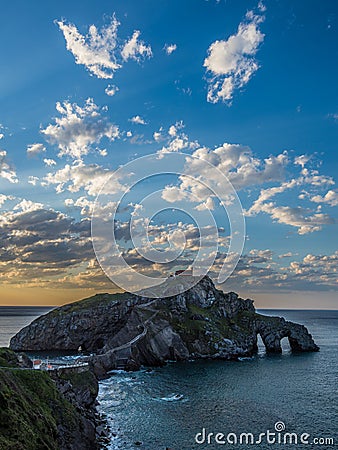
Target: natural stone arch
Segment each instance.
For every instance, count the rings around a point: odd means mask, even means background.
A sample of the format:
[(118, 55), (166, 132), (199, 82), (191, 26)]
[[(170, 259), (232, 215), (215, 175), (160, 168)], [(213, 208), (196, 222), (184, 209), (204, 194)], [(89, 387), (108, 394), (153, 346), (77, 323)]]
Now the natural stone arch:
[(286, 321), (282, 318), (272, 317), (271, 318), (258, 321), (256, 331), (261, 337), (266, 349), (266, 353), (282, 353), (281, 340), (287, 336), (290, 346), (292, 352), (316, 351), (319, 349), (314, 342), (311, 335), (306, 328), (302, 325)]

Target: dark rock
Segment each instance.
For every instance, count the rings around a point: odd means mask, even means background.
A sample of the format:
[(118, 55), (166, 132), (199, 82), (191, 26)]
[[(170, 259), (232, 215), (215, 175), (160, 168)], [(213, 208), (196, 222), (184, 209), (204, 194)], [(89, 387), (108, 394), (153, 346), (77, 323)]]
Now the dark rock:
[[(79, 373), (49, 372), (33, 370), (14, 365), (0, 369), (0, 449), (17, 449), (34, 450), (38, 449), (65, 450), (95, 450), (99, 448), (96, 436), (96, 427), (98, 423), (95, 413), (95, 404), (98, 384), (93, 374), (88, 371)], [(7, 358), (10, 350), (6, 349)], [(13, 354), (11, 360), (18, 356)]]
[(15, 353), (11, 350), (9, 348), (3, 347), (4, 348), (0, 348), (0, 367), (7, 367), (28, 368), (32, 368), (33, 364), (29, 357), (26, 354), (22, 353)]
[(39, 318), (12, 338), (10, 346), (16, 350), (71, 350), (80, 347), (97, 353), (89, 359), (90, 366), (97, 377), (102, 379), (112, 369), (138, 370), (142, 366), (162, 366), (168, 361), (177, 361), (204, 358), (223, 359), (227, 360), (245, 356), (253, 356), (257, 351), (257, 335), (260, 334), (268, 352), (273, 353), (281, 352), (281, 338), (288, 337), (292, 351), (317, 351), (318, 347), (305, 327), (277, 317), (268, 317), (256, 313), (252, 300), (240, 298), (235, 292), (225, 293), (217, 289), (210, 278), (206, 276), (190, 289), (171, 297), (153, 300), (145, 297), (132, 294), (100, 294), (85, 300), (59, 308)]

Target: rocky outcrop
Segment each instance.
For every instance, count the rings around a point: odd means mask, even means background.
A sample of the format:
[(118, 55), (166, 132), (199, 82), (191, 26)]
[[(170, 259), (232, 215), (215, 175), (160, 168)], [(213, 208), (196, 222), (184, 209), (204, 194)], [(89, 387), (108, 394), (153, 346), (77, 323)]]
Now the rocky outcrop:
[(187, 291), (171, 297), (153, 300), (145, 297), (126, 293), (122, 294), (100, 294), (85, 300), (58, 308), (39, 318), (12, 338), (10, 346), (16, 350), (76, 350), (80, 347), (86, 351), (95, 352), (95, 356), (90, 357), (89, 361), (97, 376), (104, 377), (111, 369), (124, 368), (135, 370), (142, 365), (149, 366), (163, 365), (170, 360), (174, 361), (200, 358), (233, 359), (244, 356), (251, 356), (257, 352), (257, 334), (261, 336), (268, 353), (279, 353), (281, 349), (281, 338), (288, 337), (292, 351), (317, 351), (318, 347), (304, 326), (292, 323), (278, 317), (268, 317), (256, 313), (252, 299), (241, 299), (235, 292), (225, 293), (217, 289), (209, 277), (205, 277), (193, 287)]
[(30, 369), (31, 364), (23, 364), (23, 358), (8, 349), (0, 349), (0, 357), (2, 364), (7, 360), (9, 365), (1, 367), (0, 374), (0, 450), (16, 449), (21, 450), (41, 450), (45, 449), (66, 450), (94, 450), (100, 448), (97, 433), (98, 428), (102, 426), (96, 412), (96, 399), (98, 391), (98, 383), (92, 372), (88, 370), (73, 371), (61, 370), (48, 372)]
[(259, 319), (256, 319), (256, 330), (260, 335), (268, 353), (282, 353), (281, 339), (288, 338), (291, 350), (295, 352), (319, 351), (318, 347), (314, 342), (306, 327), (302, 325), (294, 323), (278, 317), (267, 318), (263, 316), (257, 315)]
[(26, 354), (22, 353), (16, 353), (5, 347), (1, 347), (3, 348), (0, 348), (0, 367), (3, 368), (7, 367), (10, 368), (32, 368), (33, 364), (31, 360)]
[[(81, 433), (81, 437), (77, 436), (71, 448), (82, 450), (86, 448), (91, 449), (99, 448), (97, 440), (96, 429), (99, 424), (98, 418), (98, 414), (96, 410), (96, 401), (98, 393), (98, 383), (96, 378), (92, 372), (86, 368), (77, 368), (76, 370), (62, 369), (49, 372), (49, 376), (52, 378), (59, 393), (69, 402), (74, 406), (79, 416), (79, 422)], [(58, 441), (61, 449), (69, 448), (69, 433), (65, 432), (64, 424), (58, 424)]]

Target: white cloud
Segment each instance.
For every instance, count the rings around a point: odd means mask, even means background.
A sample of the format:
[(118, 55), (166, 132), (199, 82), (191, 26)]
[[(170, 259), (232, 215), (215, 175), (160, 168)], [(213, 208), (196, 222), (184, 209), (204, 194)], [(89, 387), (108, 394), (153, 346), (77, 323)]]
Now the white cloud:
[(111, 217), (113, 212), (116, 207), (116, 202), (108, 202), (102, 206), (98, 203), (95, 204), (95, 201), (87, 199), (84, 195), (75, 200), (71, 199), (65, 199), (65, 205), (69, 207), (73, 207), (80, 208), (81, 215), (91, 217), (95, 210), (95, 215), (101, 218), (105, 218), (106, 219)]
[(46, 151), (46, 149), (44, 145), (40, 143), (35, 143), (27, 146), (27, 155), (30, 157), (35, 156)]
[(56, 108), (62, 117), (55, 117), (55, 124), (51, 124), (41, 131), (52, 144), (56, 144), (60, 148), (59, 156), (67, 155), (75, 159), (80, 159), (85, 155), (89, 153), (92, 144), (99, 143), (101, 139), (106, 138), (112, 141), (119, 137), (119, 130), (117, 126), (111, 123), (101, 115), (99, 107), (94, 103), (93, 99), (88, 98), (84, 106), (80, 107), (75, 103), (66, 102), (56, 104)]
[(53, 166), (57, 164), (55, 160), (47, 158), (46, 158), (42, 160), (44, 161), (42, 162), (44, 162), (46, 166), (51, 167), (49, 166)]
[(158, 132), (154, 132), (153, 135), (153, 137), (156, 142), (161, 142), (159, 141), (163, 140), (163, 136), (161, 132), (159, 130)]
[[(317, 213), (314, 214), (312, 210), (298, 206), (294, 207), (290, 206), (278, 206), (275, 202), (271, 201), (272, 198), (287, 191), (303, 185), (310, 185), (318, 187), (332, 183), (332, 178), (318, 175), (317, 171), (308, 172), (308, 170), (303, 168), (299, 177), (282, 183), (278, 186), (273, 187), (261, 190), (258, 198), (246, 212), (246, 216), (253, 216), (262, 212), (270, 215), (272, 219), (279, 223), (289, 225), (297, 228), (298, 234), (305, 234), (321, 230), (322, 226), (326, 224), (333, 224), (334, 220), (327, 214)], [(310, 200), (317, 202), (323, 202), (322, 197), (318, 196), (314, 196), (315, 200)], [(300, 160), (299, 166), (304, 167), (304, 161)], [(307, 195), (301, 194), (298, 198), (304, 199)], [(334, 197), (330, 194), (328, 198), (334, 201)]]
[(252, 256), (257, 257), (263, 259), (265, 260), (263, 261), (271, 260), (273, 255), (273, 252), (269, 249), (261, 250), (255, 249), (253, 249), (248, 253)]
[(175, 44), (166, 44), (164, 47), (164, 49), (167, 55), (171, 55), (173, 52), (177, 50), (177, 45)]
[[(66, 42), (66, 48), (73, 54), (76, 64), (83, 65), (91, 74), (101, 79), (112, 79), (116, 71), (122, 68), (124, 62), (130, 59), (140, 62), (141, 60), (152, 56), (151, 46), (139, 39), (141, 33), (138, 29), (134, 31), (132, 37), (121, 44), (121, 40), (118, 37), (118, 30), (120, 23), (113, 14), (109, 24), (98, 29), (95, 25), (91, 25), (86, 35), (81, 34), (75, 25), (61, 20), (56, 22), (63, 34)], [(108, 85), (104, 92), (109, 96), (114, 96), (119, 89), (114, 85)]]
[(338, 271), (337, 267), (338, 257), (338, 250), (336, 252), (330, 255), (317, 255), (309, 254), (304, 257), (302, 261), (292, 261), (287, 269), (291, 275), (293, 274), (298, 281), (301, 280), (307, 284), (314, 283), (319, 286), (336, 287), (338, 282)]
[(264, 212), (271, 216), (271, 218), (281, 224), (285, 224), (291, 226), (296, 227), (298, 234), (302, 235), (321, 230), (323, 225), (333, 224), (334, 220), (329, 215), (320, 213), (311, 214), (311, 210), (296, 206), (298, 207), (284, 206), (277, 206), (272, 202), (261, 204), (260, 212)]
[(44, 205), (42, 203), (36, 202), (31, 201), (26, 199), (24, 199), (14, 206), (13, 210), (16, 211), (29, 212), (36, 211), (42, 209), (43, 209)]
[(191, 142), (186, 134), (181, 131), (184, 127), (184, 122), (180, 121), (169, 127), (167, 135), (161, 132), (164, 130), (161, 126), (159, 132), (155, 132), (153, 135), (155, 142), (167, 141), (166, 145), (163, 146), (157, 153), (160, 158), (166, 153), (175, 152), (179, 152), (185, 149), (189, 149), (192, 150), (196, 149), (199, 145), (196, 141)]
[[(249, 147), (238, 144), (225, 143), (221, 146), (214, 149), (203, 147), (196, 148), (189, 140), (187, 136), (178, 130), (176, 126), (172, 126), (169, 130), (170, 139), (168, 144), (158, 151), (159, 158), (168, 152), (185, 149), (194, 150), (191, 154), (196, 157), (188, 162), (185, 170), (186, 176), (180, 176), (178, 186), (167, 186), (164, 191), (163, 198), (172, 203), (178, 198), (188, 200), (195, 203), (197, 198), (201, 201), (195, 208), (202, 208), (214, 209), (214, 194), (199, 181), (200, 177), (207, 179), (209, 175), (203, 161), (207, 161), (218, 169), (227, 177), (237, 191), (269, 183), (282, 182), (278, 185), (262, 189), (258, 197), (245, 212), (248, 217), (261, 213), (269, 214), (273, 221), (295, 227), (300, 235), (320, 230), (323, 225), (335, 223), (329, 215), (296, 205), (279, 205), (271, 199), (285, 192), (308, 185), (313, 192), (335, 183), (332, 178), (321, 174), (316, 170), (309, 170), (305, 166), (309, 159), (304, 155), (297, 157), (291, 162), (286, 151), (277, 155), (272, 155), (262, 160), (254, 155)], [(337, 193), (330, 191), (323, 197), (313, 195), (311, 200), (318, 203), (325, 203), (334, 207), (337, 201)], [(288, 196), (288, 202), (292, 203), (298, 198), (303, 200), (310, 196), (304, 189), (301, 195)], [(210, 180), (210, 188), (216, 187), (218, 183), (222, 183), (223, 175), (220, 175), (220, 179)], [(289, 171), (293, 173), (295, 166), (299, 168), (299, 177), (286, 179), (291, 176)], [(228, 202), (232, 202), (231, 197)]]
[(331, 190), (329, 190), (324, 196), (318, 195), (311, 197), (311, 201), (317, 203), (325, 203), (330, 205), (331, 206), (338, 206), (338, 192)]
[(186, 200), (189, 198), (187, 194), (189, 193), (183, 191), (180, 187), (174, 186), (166, 186), (162, 193), (162, 198), (168, 202), (170, 203), (174, 203), (178, 201)]
[(141, 116), (137, 115), (129, 119), (129, 122), (131, 122), (135, 124), (146, 125), (146, 122)]
[[(94, 256), (90, 238), (90, 224), (88, 218), (76, 223), (72, 218), (51, 209), (44, 209), (42, 204), (22, 199), (13, 209), (1, 215), (0, 220), (0, 232), (3, 237), (3, 246), (0, 261), (0, 276), (2, 284), (10, 284), (30, 286), (57, 286), (55, 278), (59, 284), (61, 277), (65, 277), (68, 273), (68, 269), (75, 266), (77, 273), (82, 270), (85, 261), (92, 260)], [(75, 281), (72, 287), (76, 287)]]
[(199, 211), (208, 210), (214, 210), (214, 202), (212, 198), (212, 197), (209, 196), (206, 200), (206, 201), (199, 204), (194, 208)]
[(177, 126), (173, 125), (171, 125), (168, 132), (169, 136), (174, 137), (177, 135)]
[(191, 155), (198, 159), (193, 161), (191, 166), (194, 173), (199, 174), (203, 171), (204, 164), (199, 162), (199, 160), (206, 160), (216, 167), (225, 175), (226, 175), (235, 188), (239, 190), (251, 186), (256, 186), (266, 182), (282, 180), (285, 175), (285, 169), (288, 163), (288, 154), (284, 152), (276, 156), (272, 155), (262, 161), (258, 158), (254, 156), (250, 148), (239, 144), (233, 144), (225, 143), (213, 150), (203, 147), (196, 149)]
[(119, 90), (119, 88), (117, 86), (109, 84), (105, 90), (105, 93), (109, 96), (114, 96)]
[(303, 169), (307, 163), (311, 158), (311, 156), (305, 155), (301, 155), (294, 158), (294, 162), (296, 165), (300, 165)]
[[(104, 168), (96, 164), (92, 164), (86, 165), (81, 162), (77, 162), (72, 165), (68, 164), (63, 168), (53, 173), (48, 173), (43, 182), (42, 185), (55, 185), (56, 192), (59, 193), (67, 190), (70, 192), (77, 192), (83, 189), (90, 195), (97, 195), (100, 191), (104, 183), (114, 172)], [(122, 192), (125, 187), (120, 184), (119, 180), (114, 179), (115, 192)], [(108, 186), (112, 188), (114, 182), (111, 181)]]
[[(247, 212), (247, 215), (250, 216), (254, 215), (262, 211), (266, 212), (268, 211), (264, 211), (264, 206), (266, 201), (277, 195), (282, 193), (289, 189), (291, 189), (302, 184), (302, 179), (293, 179), (282, 183), (281, 185), (261, 190), (259, 197), (255, 201)], [(270, 202), (270, 207), (272, 204)]]
[(88, 34), (84, 36), (78, 30), (75, 25), (66, 23), (63, 21), (56, 22), (63, 33), (66, 43), (67, 49), (74, 55), (76, 64), (84, 65), (91, 73), (99, 78), (108, 79), (112, 78), (115, 71), (121, 67), (117, 59), (115, 54), (117, 43), (117, 32), (119, 23), (113, 15), (110, 23), (98, 30), (95, 25), (90, 25)]
[[(232, 35), (226, 40), (218, 40), (212, 43), (208, 50), (208, 55), (204, 62), (207, 73), (211, 73), (211, 78), (209, 81), (207, 100), (212, 103), (216, 103), (220, 101), (231, 103), (235, 90), (241, 88), (247, 84), (255, 72), (258, 70), (259, 66), (255, 58), (259, 45), (264, 41), (264, 35), (259, 28), (260, 23), (264, 20), (264, 16), (260, 15), (256, 15), (250, 10), (246, 15), (246, 20), (240, 23), (236, 34)], [(258, 9), (262, 12), (262, 7)]]
[(10, 196), (5, 195), (0, 193), (0, 207), (8, 200), (10, 199)]
[(152, 51), (150, 45), (145, 44), (143, 41), (139, 40), (140, 32), (139, 30), (136, 30), (130, 39), (126, 41), (121, 51), (121, 55), (124, 61), (126, 61), (129, 59), (133, 59), (139, 62), (143, 58), (148, 57), (149, 59), (152, 55)]
[[(338, 281), (338, 271), (337, 266), (338, 256), (338, 252), (326, 255), (317, 255), (309, 254), (299, 261), (291, 261), (289, 265), (282, 267), (280, 265), (285, 259), (294, 256), (291, 252), (277, 256), (278, 263), (272, 262), (269, 256), (264, 257), (264, 252), (271, 252), (270, 250), (262, 251), (253, 250), (247, 255), (242, 255), (237, 267), (231, 277), (227, 281), (228, 289), (234, 288), (240, 286), (248, 288), (251, 292), (257, 290), (271, 292), (280, 289), (291, 292), (299, 290), (305, 290), (322, 291), (336, 289)], [(215, 268), (217, 273), (217, 265), (222, 264), (225, 255), (220, 254)], [(262, 252), (262, 256), (258, 255)]]
[(280, 259), (288, 258), (293, 256), (293, 253), (292, 252), (288, 252), (283, 254), (282, 254), (277, 257)]
[(7, 159), (7, 152), (4, 150), (0, 150), (0, 177), (1, 177), (8, 180), (9, 182), (14, 183), (18, 183), (18, 181), (17, 176), (15, 171), (8, 162)]
[(36, 186), (38, 181), (39, 181), (39, 178), (35, 176), (29, 176), (28, 179), (28, 183), (34, 185), (32, 186)]

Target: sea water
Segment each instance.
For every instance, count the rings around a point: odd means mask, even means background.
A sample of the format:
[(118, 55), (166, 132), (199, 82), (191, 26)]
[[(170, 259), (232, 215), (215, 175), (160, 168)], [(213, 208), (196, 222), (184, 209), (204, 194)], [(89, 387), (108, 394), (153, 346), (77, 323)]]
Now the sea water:
[[(320, 353), (291, 354), (286, 338), (282, 341), (283, 351), (282, 355), (267, 356), (261, 342), (258, 355), (253, 358), (244, 358), (240, 361), (201, 361), (169, 364), (165, 367), (131, 373), (117, 371), (108, 379), (100, 382), (99, 401), (99, 410), (107, 416), (113, 434), (109, 446), (111, 450), (156, 450), (229, 449), (311, 449), (338, 449), (338, 311), (260, 310), (264, 314), (281, 316), (288, 320), (304, 324), (312, 334), (315, 341), (320, 347)], [(7, 345), (10, 332), (15, 333), (22, 325), (31, 321), (34, 316), (23, 316), (23, 310), (4, 318), (4, 309), (0, 307), (0, 341), (2, 345)], [(301, 437), (308, 443), (300, 443)], [(255, 442), (251, 444), (251, 433)], [(268, 432), (270, 442), (266, 442)], [(285, 433), (294, 433), (291, 437)], [(214, 438), (218, 434), (218, 443)], [(36, 315), (42, 311), (35, 310)]]

